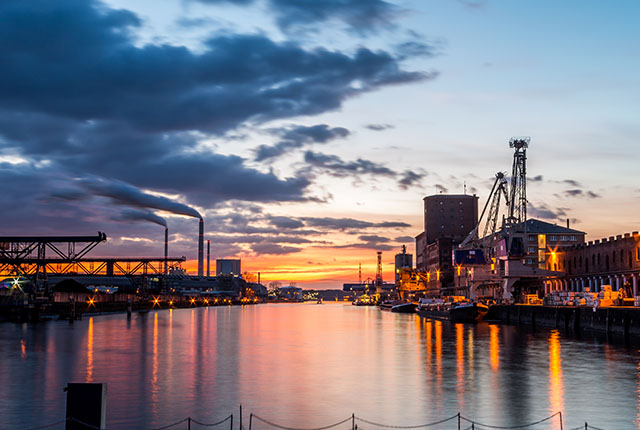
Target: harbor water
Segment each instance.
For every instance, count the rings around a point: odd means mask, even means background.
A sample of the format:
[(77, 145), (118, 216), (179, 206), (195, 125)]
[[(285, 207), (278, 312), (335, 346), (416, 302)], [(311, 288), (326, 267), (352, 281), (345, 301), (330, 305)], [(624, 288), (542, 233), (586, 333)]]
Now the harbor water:
[[(640, 429), (640, 369), (637, 343), (594, 335), (573, 336), (559, 331), (486, 323), (471, 325), (426, 320), (415, 315), (384, 313), (373, 307), (358, 307), (337, 303), (313, 303), (156, 310), (127, 319), (123, 314), (88, 317), (74, 323), (55, 321), (32, 324), (3, 323), (0, 327), (0, 429), (29, 429), (65, 419), (65, 387), (68, 382), (107, 382), (107, 429), (158, 428), (189, 416), (209, 424), (234, 414), (234, 429), (239, 427), (239, 405), (243, 408), (243, 426), (248, 429), (249, 413), (284, 426), (306, 428), (325, 426), (355, 415), (375, 423), (410, 426), (436, 421), (458, 414), (495, 426), (513, 426), (534, 422), (562, 410), (564, 429), (588, 424), (606, 429)], [(531, 428), (560, 428), (557, 418)], [(255, 419), (252, 427), (257, 430), (273, 428)], [(432, 428), (456, 429), (456, 420)], [(378, 427), (360, 422), (359, 428), (369, 430)], [(351, 421), (338, 428), (351, 428)]]

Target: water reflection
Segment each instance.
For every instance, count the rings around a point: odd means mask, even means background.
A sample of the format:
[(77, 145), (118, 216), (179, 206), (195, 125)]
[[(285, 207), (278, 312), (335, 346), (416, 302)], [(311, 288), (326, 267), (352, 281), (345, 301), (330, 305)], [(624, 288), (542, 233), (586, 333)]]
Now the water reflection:
[(564, 409), (564, 392), (561, 355), (560, 336), (558, 330), (554, 330), (550, 332), (549, 341), (549, 388), (550, 414), (565, 410)]
[(86, 378), (86, 382), (89, 383), (93, 382), (93, 376), (94, 366), (93, 362), (94, 358), (93, 356), (94, 328), (94, 324), (93, 317), (90, 317), (87, 332), (87, 359)]
[[(514, 326), (454, 324), (336, 304), (310, 305), (293, 304), (156, 311), (134, 316), (129, 322), (124, 315), (92, 317), (72, 324), (61, 322), (21, 326), (6, 324), (0, 340), (0, 381), (3, 411), (0, 415), (0, 428), (30, 428), (50, 424), (64, 416), (64, 384), (74, 381), (107, 382), (109, 387), (107, 428), (129, 429), (158, 428), (189, 415), (210, 423), (221, 419), (242, 405), (246, 416), (250, 412), (290, 427), (311, 428), (338, 421), (353, 413), (373, 421), (406, 426), (434, 421), (460, 412), (479, 421), (500, 426), (522, 425), (563, 410), (566, 428), (574, 428), (586, 421), (601, 428), (636, 428), (640, 419), (640, 351), (602, 342), (596, 338), (571, 339), (561, 332), (544, 330), (533, 332)], [(25, 405), (38, 404), (33, 413), (25, 413)], [(539, 428), (558, 428), (555, 421)]]
[(500, 329), (499, 325), (493, 324), (489, 326), (490, 332), (490, 364), (493, 371), (497, 372), (499, 368), (500, 358), (499, 333)]

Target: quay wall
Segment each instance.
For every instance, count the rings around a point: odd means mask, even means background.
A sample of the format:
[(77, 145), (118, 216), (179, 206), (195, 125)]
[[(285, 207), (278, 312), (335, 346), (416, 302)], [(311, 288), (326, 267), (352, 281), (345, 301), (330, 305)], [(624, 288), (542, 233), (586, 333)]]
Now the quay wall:
[(630, 307), (599, 307), (595, 309), (591, 307), (565, 306), (516, 305), (496, 305), (491, 307), (489, 313), (485, 319), (490, 320), (496, 320), (502, 323), (546, 327), (551, 327), (578, 332), (583, 331), (595, 331), (630, 336), (640, 336), (640, 308)]

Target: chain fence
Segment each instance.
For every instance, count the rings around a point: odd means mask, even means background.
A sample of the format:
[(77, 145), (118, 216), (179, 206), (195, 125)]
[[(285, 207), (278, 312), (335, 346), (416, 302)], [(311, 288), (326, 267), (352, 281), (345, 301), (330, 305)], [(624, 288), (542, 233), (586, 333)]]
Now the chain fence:
[[(455, 415), (436, 421), (414, 425), (400, 425), (384, 424), (359, 417), (354, 414), (338, 422), (332, 424), (314, 428), (304, 427), (292, 427), (279, 424), (254, 414), (249, 414), (249, 421), (248, 428), (244, 425), (241, 414), (238, 430), (254, 430), (254, 422), (258, 422), (264, 425), (281, 430), (328, 430), (342, 426), (342, 430), (369, 430), (394, 429), (409, 430), (434, 427), (449, 423), (448, 429), (454, 430), (513, 430), (533, 428), (541, 424), (557, 418), (557, 425), (553, 427), (562, 430), (606, 430), (586, 423), (580, 426), (564, 429), (563, 424), (562, 412), (557, 412), (551, 415), (534, 422), (512, 426), (500, 426), (483, 423), (464, 416), (459, 413)], [(163, 430), (178, 427), (182, 430), (189, 430), (201, 427), (214, 427), (221, 426), (228, 422), (229, 430), (233, 430), (234, 416), (232, 414), (221, 420), (211, 423), (205, 423), (190, 417), (157, 428), (147, 428), (147, 430)], [(78, 425), (73, 427), (85, 430), (115, 430), (95, 426), (72, 417), (52, 423), (35, 427), (25, 428), (20, 430), (42, 430), (59, 426), (72, 422)]]

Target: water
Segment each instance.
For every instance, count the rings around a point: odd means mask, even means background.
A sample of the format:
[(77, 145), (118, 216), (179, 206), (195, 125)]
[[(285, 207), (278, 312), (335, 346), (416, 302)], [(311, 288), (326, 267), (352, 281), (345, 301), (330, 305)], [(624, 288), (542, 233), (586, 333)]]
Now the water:
[[(137, 314), (128, 322), (125, 315), (86, 317), (72, 325), (62, 320), (38, 324), (1, 324), (0, 330), (0, 429), (22, 429), (64, 420), (65, 400), (63, 389), (68, 382), (106, 382), (108, 386), (108, 429), (135, 429), (159, 427), (189, 416), (203, 422), (215, 422), (233, 413), (236, 429), (242, 403), (246, 428), (249, 413), (283, 425), (299, 427), (319, 427), (356, 415), (371, 421), (399, 425), (414, 425), (435, 421), (458, 413), (487, 424), (506, 426), (530, 423), (562, 410), (565, 430), (588, 423), (606, 429), (638, 429), (640, 413), (640, 380), (638, 347), (613, 343), (592, 336), (579, 339), (551, 330), (528, 331), (517, 327), (483, 323), (476, 326), (424, 320), (416, 316), (386, 313), (373, 308), (329, 304), (287, 304), (169, 310)], [(558, 417), (533, 428), (559, 428)], [(433, 428), (456, 429), (457, 420)], [(358, 421), (359, 429), (371, 430), (378, 427)], [(255, 430), (270, 428), (254, 419)], [(351, 429), (351, 421), (338, 428)]]

